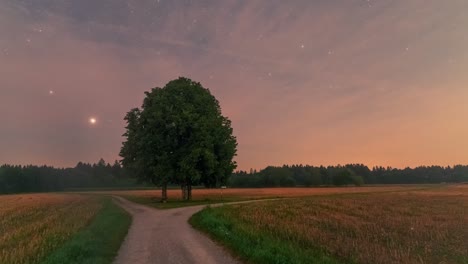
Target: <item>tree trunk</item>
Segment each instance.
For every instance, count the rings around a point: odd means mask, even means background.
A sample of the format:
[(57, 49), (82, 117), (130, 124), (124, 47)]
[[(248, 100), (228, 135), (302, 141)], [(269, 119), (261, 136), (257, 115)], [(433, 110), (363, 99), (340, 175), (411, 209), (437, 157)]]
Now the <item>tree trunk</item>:
[(167, 184), (163, 184), (162, 187), (162, 197), (161, 202), (166, 203), (167, 201)]
[(188, 191), (187, 197), (188, 195), (187, 200), (190, 201), (192, 200), (192, 187), (193, 186), (189, 185), (187, 187), (187, 193)]
[(187, 189), (186, 185), (181, 185), (182, 196), (182, 200), (185, 201), (187, 200)]

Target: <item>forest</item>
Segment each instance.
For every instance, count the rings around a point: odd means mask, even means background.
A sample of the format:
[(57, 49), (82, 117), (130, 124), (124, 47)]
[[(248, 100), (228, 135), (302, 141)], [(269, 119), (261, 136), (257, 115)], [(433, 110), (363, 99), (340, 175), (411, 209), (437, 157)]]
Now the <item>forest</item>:
[[(237, 188), (287, 187), (303, 186), (307, 187), (330, 186), (342, 186), (353, 185), (360, 186), (366, 184), (424, 184), (468, 182), (468, 166), (460, 165), (448, 167), (434, 166), (422, 166), (414, 168), (399, 169), (388, 167), (376, 167), (370, 168), (361, 164), (351, 164), (342, 166), (341, 165), (324, 167), (324, 166), (317, 167), (306, 165), (286, 165), (279, 167), (270, 166), (262, 170), (238, 171), (232, 174), (227, 183), (228, 187)], [(4, 165), (0, 166), (0, 193), (19, 193), (64, 191), (76, 189), (148, 187), (151, 183), (138, 182), (136, 179), (129, 177), (118, 161), (108, 164), (102, 158), (99, 162), (92, 164), (79, 162), (74, 168), (57, 168), (46, 166), (24, 166)]]
[(92, 164), (79, 162), (74, 168), (56, 168), (48, 166), (36, 166), (30, 165), (26, 166), (6, 165), (0, 166), (0, 193), (20, 193), (43, 192), (64, 191), (72, 189), (91, 188), (107, 188), (130, 187), (138, 185), (134, 180), (126, 177), (123, 169), (118, 161), (112, 165), (101, 159), (98, 163)]
[(360, 186), (364, 184), (422, 184), (451, 183), (468, 182), (468, 166), (458, 165), (452, 167), (430, 166), (421, 166), (414, 168), (397, 169), (397, 168), (376, 166), (371, 169), (363, 164), (350, 164), (342, 166), (342, 165), (324, 167), (324, 166), (317, 167), (306, 165), (286, 165), (279, 167), (270, 166), (260, 171), (252, 170), (248, 171), (237, 171), (229, 179), (229, 186), (241, 188), (252, 187), (256, 188), (263, 187), (327, 186), (340, 186), (353, 185)]

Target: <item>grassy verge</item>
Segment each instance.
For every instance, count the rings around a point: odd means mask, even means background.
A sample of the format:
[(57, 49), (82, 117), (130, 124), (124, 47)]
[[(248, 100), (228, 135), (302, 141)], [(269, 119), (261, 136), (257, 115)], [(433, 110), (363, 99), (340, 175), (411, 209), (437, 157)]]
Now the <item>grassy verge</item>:
[(120, 195), (124, 198), (133, 202), (153, 207), (159, 209), (167, 209), (184, 207), (200, 205), (206, 205), (226, 203), (253, 200), (270, 199), (268, 198), (257, 198), (259, 199), (251, 198), (253, 199), (245, 198), (233, 198), (235, 197), (220, 199), (213, 199), (207, 198), (197, 199), (190, 201), (177, 200), (175, 199), (169, 200), (165, 203), (162, 203), (159, 198), (154, 198), (138, 196), (128, 195)]
[(90, 224), (75, 235), (60, 248), (47, 257), (42, 263), (45, 264), (57, 264), (66, 263), (70, 264), (77, 263), (89, 263), (98, 264), (111, 263), (115, 257), (126, 234), (131, 223), (131, 216), (118, 206), (113, 203), (109, 198), (105, 198), (102, 210), (98, 213)]
[(228, 218), (224, 217), (226, 211), (230, 207), (224, 207), (212, 208), (208, 207), (191, 217), (190, 224), (194, 227), (209, 234), (213, 238), (218, 241), (232, 251), (243, 260), (248, 263), (271, 264), (280, 264), (292, 263), (299, 264), (303, 263), (311, 264), (315, 263), (320, 264), (336, 264), (340, 262), (317, 248), (305, 248), (300, 245), (290, 241), (278, 239), (266, 232), (254, 229), (233, 218)]

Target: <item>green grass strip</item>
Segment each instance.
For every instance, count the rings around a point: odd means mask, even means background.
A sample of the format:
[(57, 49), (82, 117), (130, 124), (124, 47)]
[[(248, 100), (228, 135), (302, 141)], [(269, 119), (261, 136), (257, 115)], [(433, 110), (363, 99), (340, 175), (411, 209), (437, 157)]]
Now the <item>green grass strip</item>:
[(178, 199), (169, 199), (166, 203), (162, 203), (159, 199), (160, 198), (141, 197), (133, 195), (118, 195), (130, 201), (148, 206), (159, 209), (169, 209), (185, 207), (201, 205), (205, 205), (225, 203), (236, 202), (251, 200), (256, 200), (267, 199), (271, 197), (265, 198), (253, 198), (231, 197), (227, 197), (222, 199), (216, 198), (206, 198), (196, 199), (189, 201), (185, 201)]
[(112, 263), (126, 235), (131, 223), (131, 216), (121, 208), (112, 202), (110, 198), (105, 198), (103, 208), (95, 217), (91, 224), (76, 234), (60, 248), (54, 252), (41, 263), (46, 264), (82, 264), (86, 263), (103, 264)]
[(225, 246), (242, 260), (248, 263), (263, 264), (286, 264), (290, 263), (299, 264), (303, 263), (306, 264), (337, 264), (341, 262), (316, 249), (305, 248), (291, 241), (282, 241), (260, 230), (254, 230), (233, 219), (228, 219), (222, 215), (223, 210), (229, 210), (229, 206), (222, 206), (224, 207), (212, 208), (208, 207), (191, 217), (190, 224), (194, 227), (206, 233), (215, 240)]

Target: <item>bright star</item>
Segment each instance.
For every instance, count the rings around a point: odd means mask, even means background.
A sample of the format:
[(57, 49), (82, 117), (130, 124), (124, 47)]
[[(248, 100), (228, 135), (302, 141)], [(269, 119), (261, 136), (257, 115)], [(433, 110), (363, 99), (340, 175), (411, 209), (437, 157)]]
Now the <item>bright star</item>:
[(97, 119), (93, 117), (92, 116), (89, 120), (89, 122), (91, 125), (95, 125), (97, 123)]

